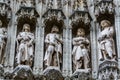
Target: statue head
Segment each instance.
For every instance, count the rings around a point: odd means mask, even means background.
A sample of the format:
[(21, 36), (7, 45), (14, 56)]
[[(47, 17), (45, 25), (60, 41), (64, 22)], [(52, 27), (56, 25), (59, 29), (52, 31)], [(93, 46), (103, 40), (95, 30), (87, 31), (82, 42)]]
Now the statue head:
[(82, 28), (78, 28), (77, 32), (77, 36), (85, 36), (85, 30)]
[(0, 19), (0, 27), (2, 27), (2, 21)]
[(102, 20), (101, 22), (101, 26), (104, 30), (104, 28), (109, 27), (111, 26), (111, 22), (107, 20)]
[(51, 32), (54, 33), (58, 33), (59, 31), (59, 29), (55, 24), (52, 28)]
[(30, 25), (28, 24), (24, 24), (23, 27), (23, 31), (26, 32), (30, 32)]

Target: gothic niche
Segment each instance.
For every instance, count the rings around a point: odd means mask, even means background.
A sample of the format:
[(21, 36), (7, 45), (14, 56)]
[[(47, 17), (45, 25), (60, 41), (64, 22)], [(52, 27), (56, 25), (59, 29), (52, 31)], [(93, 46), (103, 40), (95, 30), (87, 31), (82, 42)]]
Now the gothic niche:
[(34, 62), (35, 44), (35, 41), (34, 43), (35, 37), (35, 30), (37, 18), (33, 15), (29, 16), (23, 14), (23, 16), (22, 14), (20, 18), (19, 15), (20, 14), (18, 11), (17, 16), (18, 16), (17, 19), (17, 29), (16, 40), (16, 44), (15, 59), (15, 68), (12, 73), (12, 79), (16, 79), (29, 80), (33, 80), (33, 75), (31, 67), (32, 69)]
[[(88, 37), (90, 37), (89, 33), (90, 35), (89, 30), (90, 26), (86, 25), (81, 21), (78, 22), (78, 24), (76, 20), (76, 24), (72, 24), (73, 32), (72, 32), (73, 34), (73, 38), (72, 43), (73, 47), (72, 52), (73, 69), (73, 77), (81, 79), (78, 77), (82, 75), (82, 74), (86, 74), (88, 78), (89, 76), (90, 78), (91, 65), (90, 67), (91, 61), (91, 57), (90, 59), (91, 54), (90, 49), (90, 38)], [(85, 76), (84, 77), (85, 79)]]
[(74, 72), (72, 76), (72, 79), (80, 79), (82, 78), (80, 77), (84, 77), (82, 79), (84, 80), (86, 80), (90, 78), (91, 74), (91, 68), (90, 63), (91, 65), (91, 60), (90, 55), (91, 57), (90, 44), (90, 24), (91, 18), (88, 12), (86, 2), (85, 0), (74, 0), (74, 8), (73, 6), (74, 11), (72, 15), (70, 17), (71, 21), (70, 21), (72, 28), (72, 33), (73, 37), (72, 44), (73, 49), (72, 50), (72, 60), (73, 66), (72, 64), (73, 69), (73, 73)]
[(99, 59), (100, 59), (99, 72), (99, 78), (100, 80), (107, 79), (111, 79), (111, 75), (113, 75), (113, 78), (116, 79), (117, 79), (118, 71), (118, 69), (117, 65), (118, 67), (117, 56), (115, 44), (115, 38), (114, 40), (115, 36), (114, 38), (115, 35), (114, 28), (110, 21), (108, 20), (102, 20), (100, 24), (101, 28), (102, 28), (100, 33), (99, 34), (98, 40), (100, 52)]
[(63, 42), (62, 35), (64, 23), (64, 18), (63, 18), (64, 16), (62, 12), (63, 11), (55, 10), (49, 10), (47, 14), (47, 12), (43, 15), (45, 27), (45, 44), (44, 59), (44, 65), (45, 71), (44, 69), (44, 74), (47, 78), (47, 80), (55, 79), (58, 80), (63, 80), (62, 73), (61, 74), (62, 64), (63, 48)]
[(115, 20), (114, 19), (114, 7), (113, 0), (102, 0), (98, 2), (96, 6), (95, 12), (97, 19), (97, 21), (99, 25), (100, 31), (98, 37), (98, 42), (99, 46), (98, 44), (99, 52), (98, 56), (99, 58), (99, 69), (98, 74), (99, 74), (98, 76), (99, 80), (107, 80), (105, 79), (109, 80), (113, 79), (114, 80), (116, 79), (117, 80), (118, 72), (119, 71), (117, 65), (118, 67), (117, 56), (116, 47), (116, 43), (115, 41), (116, 39), (114, 27), (115, 27), (114, 24)]
[[(110, 23), (111, 21), (113, 25), (114, 23), (113, 24), (114, 18), (114, 14), (115, 8), (114, 10), (115, 6), (113, 2), (113, 0), (100, 0), (96, 2), (95, 7), (95, 12), (94, 10), (95, 14), (95, 15), (99, 23), (102, 19), (103, 20), (106, 19), (110, 21)], [(103, 16), (104, 16), (104, 17), (103, 18)], [(109, 17), (108, 18), (108, 16), (109, 16)]]

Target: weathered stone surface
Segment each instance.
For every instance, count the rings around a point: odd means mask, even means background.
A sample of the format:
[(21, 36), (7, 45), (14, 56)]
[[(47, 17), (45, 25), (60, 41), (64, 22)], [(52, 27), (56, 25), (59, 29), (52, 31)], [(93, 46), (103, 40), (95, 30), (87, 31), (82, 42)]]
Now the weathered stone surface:
[(75, 71), (72, 76), (72, 80), (76, 79), (87, 80), (91, 80), (91, 69), (79, 69)]
[(4, 76), (4, 69), (2, 65), (0, 63), (0, 78)]
[(7, 72), (5, 75), (6, 79), (10, 79), (19, 80), (34, 80), (34, 77), (32, 71), (30, 67), (26, 65), (20, 65), (16, 67), (13, 71), (14, 72)]
[(45, 76), (47, 80), (64, 80), (64, 79), (61, 72), (58, 67), (49, 67), (45, 69), (43, 73)]

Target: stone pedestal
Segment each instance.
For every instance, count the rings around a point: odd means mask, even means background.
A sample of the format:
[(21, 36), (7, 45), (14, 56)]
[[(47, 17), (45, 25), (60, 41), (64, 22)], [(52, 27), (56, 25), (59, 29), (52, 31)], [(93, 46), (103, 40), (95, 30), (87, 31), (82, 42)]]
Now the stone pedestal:
[(61, 72), (58, 67), (54, 67), (52, 66), (47, 68), (46, 68), (43, 73), (44, 77), (45, 75), (46, 80), (64, 80), (64, 79)]
[(91, 69), (79, 69), (77, 70), (73, 73), (73, 74), (71, 78), (73, 80), (90, 80), (92, 75), (91, 73)]
[(27, 65), (21, 65), (17, 66), (12, 72), (9, 73), (6, 73), (6, 79), (10, 79), (21, 80), (34, 80), (34, 78), (31, 68)]
[(118, 74), (119, 70), (118, 69), (118, 65), (117, 61), (113, 60), (106, 60), (102, 62), (101, 62), (99, 66), (98, 77), (99, 80), (118, 80)]

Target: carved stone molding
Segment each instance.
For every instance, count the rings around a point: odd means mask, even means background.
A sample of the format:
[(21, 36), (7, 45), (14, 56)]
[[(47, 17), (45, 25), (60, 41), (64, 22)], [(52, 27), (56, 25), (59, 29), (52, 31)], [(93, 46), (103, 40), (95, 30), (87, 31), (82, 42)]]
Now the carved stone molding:
[(65, 19), (66, 18), (62, 10), (60, 9), (51, 9), (47, 10), (43, 15), (43, 18), (47, 18), (47, 16), (49, 20), (51, 17), (58, 17), (58, 19)]
[(5, 2), (0, 2), (0, 16), (5, 16), (9, 21), (11, 17), (11, 9), (9, 5), (10, 4), (8, 4)]
[(43, 20), (43, 24), (45, 24), (47, 26), (51, 26), (56, 25), (63, 26), (64, 22), (64, 18), (65, 20), (66, 18), (62, 10), (60, 9), (50, 9), (46, 11), (43, 15), (43, 17), (42, 15), (44, 22)]
[(83, 70), (85, 69), (80, 69), (76, 70), (73, 74), (71, 78), (73, 80), (77, 80), (75, 79), (80, 80), (90, 80), (91, 78), (91, 70), (89, 69)]
[(95, 15), (98, 16), (101, 14), (109, 13), (110, 14), (114, 14), (114, 10), (115, 6), (113, 2), (113, 0), (100, 0), (102, 1), (98, 1), (95, 6)]
[(71, 22), (72, 20), (72, 25), (77, 24), (81, 22), (82, 22), (86, 25), (89, 25), (91, 20), (91, 18), (88, 12), (89, 11), (76, 11), (70, 16)]
[(98, 74), (98, 79), (103, 80), (112, 80), (110, 79), (115, 80), (117, 80), (119, 70), (118, 69), (118, 65), (117, 61), (111, 60), (106, 60), (102, 62), (101, 63), (99, 66), (99, 71), (98, 72), (99, 76)]
[(18, 15), (18, 19), (19, 18), (23, 17), (22, 18), (28, 17), (30, 19), (35, 19), (35, 18), (40, 16), (38, 14), (34, 7), (22, 7), (17, 11), (16, 15)]

